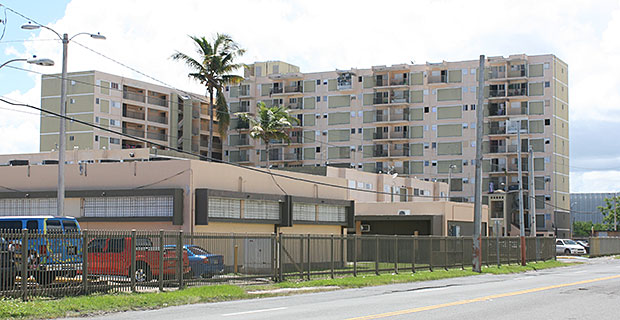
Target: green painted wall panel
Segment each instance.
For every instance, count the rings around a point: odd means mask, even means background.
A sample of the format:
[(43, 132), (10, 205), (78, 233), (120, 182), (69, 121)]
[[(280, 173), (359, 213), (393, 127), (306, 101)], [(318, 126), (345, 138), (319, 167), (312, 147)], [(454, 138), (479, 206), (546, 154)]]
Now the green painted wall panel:
[(462, 100), (462, 89), (460, 88), (446, 88), (444, 89), (437, 89), (437, 101), (457, 101)]
[(437, 137), (453, 137), (462, 136), (462, 124), (447, 124), (443, 125), (437, 125)]
[(423, 94), (423, 90), (412, 90), (410, 93), (410, 99), (411, 103), (422, 103), (424, 95)]
[(303, 159), (306, 160), (314, 160), (316, 155), (316, 151), (314, 147), (310, 148), (304, 148), (303, 151)]
[(350, 114), (349, 112), (338, 112), (334, 113), (329, 113), (328, 116), (328, 125), (330, 125), (349, 124), (351, 119)]
[(315, 141), (315, 131), (311, 130), (309, 131), (304, 131), (303, 134), (303, 143), (314, 143)]
[(533, 101), (529, 102), (529, 114), (532, 115), (540, 115), (544, 114), (544, 102), (542, 101)]
[(363, 88), (371, 88), (375, 86), (375, 81), (373, 76), (364, 76), (363, 79)]
[(459, 68), (458, 70), (449, 70), (448, 73), (448, 82), (451, 83), (458, 83), (462, 82), (462, 72)]
[(529, 91), (528, 89), (529, 96), (540, 96), (544, 95), (544, 89), (542, 81), (541, 83), (529, 83)]
[(459, 105), (459, 106), (437, 107), (437, 119), (441, 120), (446, 119), (461, 119), (462, 117), (462, 113), (463, 107)]
[(423, 138), (424, 128), (423, 126), (410, 126), (410, 138)]
[(328, 99), (328, 106), (329, 108), (348, 107), (350, 106), (350, 95), (339, 95), (335, 96), (329, 96)]
[(363, 104), (364, 106), (368, 106), (373, 105), (374, 95), (375, 94), (369, 93), (363, 95)]
[(423, 108), (410, 108), (409, 115), (409, 120), (412, 121), (421, 121), (424, 119), (424, 115)]
[(437, 155), (461, 155), (462, 153), (462, 142), (438, 142), (437, 145)]
[(456, 167), (452, 170), (453, 175), (455, 173), (462, 173), (462, 160), (458, 159), (459, 160), (438, 160), (437, 163), (437, 173), (447, 174), (449, 173), (449, 169), (452, 164)]
[(423, 72), (415, 72), (410, 74), (411, 80), (410, 78), (411, 85), (423, 85), (423, 80), (424, 76)]
[(335, 142), (350, 141), (350, 130), (348, 129), (331, 129), (333, 130), (328, 130), (328, 142)]
[(544, 133), (544, 120), (530, 120), (529, 123), (529, 133)]
[(314, 114), (304, 114), (303, 117), (303, 125), (306, 126), (315, 126), (316, 122), (316, 118)]
[(329, 79), (328, 82), (328, 91), (337, 91), (337, 80), (335, 79)]
[(303, 104), (303, 109), (315, 109), (316, 107), (316, 98), (314, 97), (304, 97)]
[(315, 80), (307, 80), (303, 82), (303, 91), (304, 93), (308, 93), (315, 92), (316, 90), (316, 84)]
[(410, 161), (410, 173), (413, 174), (423, 174), (424, 172), (424, 165), (423, 161)]
[(532, 64), (534, 65), (529, 65), (529, 71), (528, 76), (531, 77), (541, 77), (544, 75), (543, 64)]
[(423, 143), (414, 143), (410, 144), (410, 155), (413, 156), (423, 156), (424, 149), (423, 147)]

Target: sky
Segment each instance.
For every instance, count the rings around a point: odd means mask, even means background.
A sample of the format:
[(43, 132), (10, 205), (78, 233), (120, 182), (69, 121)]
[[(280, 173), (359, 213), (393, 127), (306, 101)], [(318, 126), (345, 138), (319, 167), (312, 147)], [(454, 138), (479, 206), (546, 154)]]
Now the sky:
[[(61, 33), (101, 32), (108, 40), (96, 40), (80, 35), (69, 45), (68, 71), (97, 70), (200, 93), (205, 89), (187, 77), (188, 70), (183, 64), (171, 60), (170, 56), (177, 51), (193, 54), (194, 48), (188, 35), (211, 37), (218, 33), (228, 33), (247, 51), (240, 61), (246, 63), (269, 60), (281, 60), (300, 66), (302, 73), (408, 63), (475, 60), (482, 54), (488, 56), (507, 56), (511, 54), (554, 54), (569, 64), (570, 148), (571, 192), (614, 192), (620, 190), (620, 142), (617, 138), (620, 116), (620, 0), (598, 1), (565, 0), (479, 1), (420, 0), (412, 1), (297, 1), (265, 0), (210, 1), (192, 0), (165, 1), (112, 0), (102, 1), (74, 0), (0, 0), (1, 4)], [(35, 56), (56, 60), (56, 67), (44, 67), (15, 62), (10, 65), (30, 70), (30, 72), (3, 67), (0, 71), (0, 96), (40, 106), (40, 73), (61, 72), (61, 43), (54, 40), (55, 34), (47, 30), (27, 31), (19, 27), (28, 20), (6, 10), (6, 31), (0, 42), (0, 61)], [(0, 154), (38, 152), (39, 115), (34, 112), (0, 103), (0, 150)], [(116, 61), (111, 61), (80, 46), (86, 46)], [(5, 7), (0, 7), (0, 19), (4, 20)], [(133, 71), (118, 62), (141, 72)]]

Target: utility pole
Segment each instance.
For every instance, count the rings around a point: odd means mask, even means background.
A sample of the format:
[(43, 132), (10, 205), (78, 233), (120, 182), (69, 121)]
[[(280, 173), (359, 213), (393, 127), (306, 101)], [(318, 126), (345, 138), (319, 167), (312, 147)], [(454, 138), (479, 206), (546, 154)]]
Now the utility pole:
[(61, 86), (60, 109), (61, 118), (59, 119), (60, 123), (59, 130), (59, 141), (58, 172), (57, 195), (57, 216), (64, 216), (65, 184), (65, 156), (66, 130), (65, 128), (66, 124), (65, 120), (66, 112), (67, 84), (67, 54), (69, 39), (68, 34), (64, 33), (62, 37), (62, 71)]
[(482, 200), (482, 166), (481, 168), (483, 157), (482, 153), (483, 123), (484, 93), (485, 55), (480, 55), (478, 74), (477, 105), (476, 114), (476, 144), (475, 173), (474, 209), (474, 225), (473, 248), (473, 256), (472, 263), (474, 272), (481, 272), (482, 259), (481, 242), (481, 222)]
[(521, 152), (522, 144), (520, 132), (521, 130), (522, 121), (520, 118), (518, 121), (517, 139), (518, 141), (518, 177), (519, 197), (518, 201), (519, 207), (519, 221), (521, 249), (521, 262), (524, 267), (526, 265), (525, 252), (525, 235), (524, 212), (524, 207), (522, 175), (522, 157)]
[(533, 163), (533, 148), (529, 145), (528, 154), (529, 152), (528, 163), (528, 180), (529, 184), (530, 206), (529, 213), (530, 211), (530, 237), (536, 237), (537, 230), (536, 225), (536, 212), (535, 185), (535, 181)]

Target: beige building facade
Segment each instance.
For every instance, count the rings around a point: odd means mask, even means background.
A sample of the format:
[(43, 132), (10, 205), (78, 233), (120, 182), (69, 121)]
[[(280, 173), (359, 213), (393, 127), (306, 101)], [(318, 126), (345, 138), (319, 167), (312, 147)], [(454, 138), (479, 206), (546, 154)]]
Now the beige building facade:
[[(66, 142), (66, 149), (108, 150), (152, 148), (163, 148), (155, 144), (177, 148), (186, 151), (207, 155), (209, 136), (208, 127), (209, 117), (207, 99), (203, 96), (189, 93), (162, 86), (97, 71), (69, 72), (67, 87), (67, 116), (82, 121), (132, 136), (130, 137), (115, 134), (73, 121), (67, 121)], [(59, 74), (42, 75), (41, 105), (43, 109), (59, 113), (60, 103), (60, 88), (61, 82)], [(43, 112), (41, 116), (40, 143), (40, 151), (58, 150), (59, 133), (59, 119)], [(214, 158), (221, 158), (221, 140), (215, 126), (214, 131)], [(135, 138), (145, 139), (151, 142), (141, 141)]]
[[(245, 74), (246, 80), (238, 86), (228, 87), (226, 93), (231, 112), (254, 112), (257, 102), (288, 107), (299, 122), (291, 132), (291, 144), (275, 141), (268, 156), (261, 142), (250, 139), (247, 125), (233, 117), (224, 150), (224, 159), (239, 164), (264, 166), (268, 157), (275, 167), (300, 167), (331, 166), (353, 168), (361, 171), (388, 173), (446, 182), (451, 175), (451, 198), (472, 203), (474, 191), (475, 146), (478, 60), (467, 61), (396, 65), (324, 72), (301, 73), (298, 67), (280, 61), (260, 62), (250, 65)], [(509, 193), (506, 209), (492, 215), (510, 235), (518, 232), (518, 214), (515, 189), (518, 184), (518, 149), (517, 132), (521, 134), (523, 166), (524, 171), (523, 186), (527, 189), (527, 150), (533, 148), (537, 230), (541, 236), (553, 233), (568, 237), (571, 228), (567, 223), (569, 203), (568, 65), (554, 55), (532, 55), (519, 54), (506, 57), (488, 57), (485, 62), (485, 81), (483, 191), (488, 195), (500, 189)], [(526, 222), (530, 211), (526, 200)]]

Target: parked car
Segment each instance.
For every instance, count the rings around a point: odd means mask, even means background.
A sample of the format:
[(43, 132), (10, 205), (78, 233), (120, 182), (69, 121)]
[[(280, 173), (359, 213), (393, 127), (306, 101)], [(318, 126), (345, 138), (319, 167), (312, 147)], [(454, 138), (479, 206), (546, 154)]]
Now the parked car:
[[(28, 276), (33, 276), (39, 284), (47, 284), (55, 281), (57, 276), (65, 276), (74, 277), (82, 267), (82, 240), (80, 234), (80, 226), (76, 219), (72, 217), (44, 216), (8, 216), (0, 218), (0, 229), (5, 239), (13, 245), (16, 265), (18, 274), (22, 271), (22, 260), (27, 264)], [(21, 233), (23, 229), (28, 229), (27, 257), (22, 257), (22, 246)]]
[(17, 272), (14, 259), (14, 248), (12, 244), (8, 241), (1, 237), (0, 238), (0, 290), (12, 289), (14, 285)]
[(589, 255), (589, 249), (590, 251), (588, 240), (577, 240), (576, 242), (583, 247), (584, 247), (584, 248)]
[(564, 254), (568, 255), (573, 254), (579, 255), (577, 254), (585, 254), (586, 252), (585, 248), (583, 247), (573, 240), (569, 239), (556, 239), (556, 253), (560, 254)]
[[(194, 245), (185, 245), (184, 247), (187, 251), (191, 269), (191, 275), (196, 278), (203, 277), (211, 277), (224, 273), (224, 258), (222, 255), (214, 254), (201, 247)], [(167, 247), (176, 248), (176, 246), (165, 246)]]
[[(88, 245), (88, 273), (91, 275), (110, 275), (131, 276), (131, 237), (121, 237), (119, 238), (97, 238), (90, 241)], [(136, 238), (136, 263), (135, 276), (137, 282), (148, 282), (155, 278), (159, 274), (160, 260), (160, 249), (152, 246), (150, 239), (146, 238)], [(175, 276), (177, 270), (177, 260), (176, 249), (164, 247), (164, 253), (163, 272), (165, 277)], [(189, 262), (187, 250), (183, 250), (183, 274), (188, 275), (191, 269)]]

